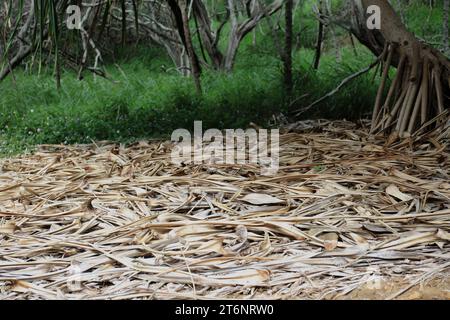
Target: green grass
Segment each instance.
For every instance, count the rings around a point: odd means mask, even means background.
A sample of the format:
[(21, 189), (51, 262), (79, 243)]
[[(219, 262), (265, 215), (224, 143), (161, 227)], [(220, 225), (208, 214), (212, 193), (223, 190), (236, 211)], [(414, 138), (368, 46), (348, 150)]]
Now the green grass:
[[(277, 58), (245, 54), (237, 63), (235, 73), (229, 74), (206, 71), (202, 78), (204, 93), (201, 97), (196, 94), (191, 79), (180, 77), (177, 73), (157, 71), (151, 61), (136, 59), (122, 63), (120, 69), (113, 65), (108, 68), (112, 81), (90, 75), (82, 81), (78, 81), (72, 72), (63, 73), (61, 92), (56, 91), (54, 80), (50, 75), (31, 76), (17, 71), (14, 78), (10, 77), (2, 85), (2, 94), (0, 98), (0, 152), (6, 154), (24, 150), (32, 145), (46, 143), (84, 143), (106, 139), (124, 141), (135, 138), (161, 136), (166, 136), (177, 128), (190, 128), (195, 120), (202, 120), (205, 127), (230, 128), (247, 127), (250, 121), (265, 125), (270, 116), (286, 111), (286, 103), (281, 80), (281, 65)], [(343, 78), (365, 64), (370, 55), (353, 62), (351, 67), (345, 64), (337, 65), (332, 58), (325, 56), (320, 71), (310, 70), (312, 51), (302, 50), (296, 56), (295, 98), (308, 94), (305, 98), (295, 103), (294, 108), (303, 107), (335, 87), (339, 78)], [(357, 81), (306, 116), (310, 118), (319, 116), (352, 118), (361, 116), (363, 111), (369, 108), (374, 86), (366, 81)], [(370, 95), (360, 94), (360, 98), (355, 98), (356, 93), (370, 91)]]
[(407, 6), (405, 13), (405, 22), (411, 31), (415, 33), (419, 37), (436, 46), (441, 49), (443, 42), (443, 28), (442, 24), (443, 18), (443, 3), (438, 3), (432, 10), (428, 5), (414, 4)]
[(15, 83), (12, 77), (2, 84), (0, 102), (0, 153), (8, 153), (20, 151), (34, 144), (47, 143), (81, 143), (104, 139), (120, 140), (143, 137), (168, 135), (173, 130), (180, 127), (190, 128), (195, 120), (203, 120), (206, 126), (228, 128), (246, 126), (249, 120), (260, 122), (280, 111), (281, 85), (274, 77), (273, 69), (260, 70), (257, 75), (254, 70), (238, 71), (231, 75), (206, 73), (203, 78), (205, 94), (201, 97), (196, 94), (191, 79), (181, 77), (177, 74), (151, 71), (148, 65), (138, 60), (121, 65), (123, 73), (113, 66), (109, 66), (111, 76), (115, 82), (89, 76), (83, 81), (78, 81), (73, 73), (64, 73), (62, 79), (62, 91), (56, 92), (53, 78), (49, 75), (31, 76), (21, 73), (15, 73)]
[[(173, 69), (171, 61), (158, 50), (141, 46), (125, 52), (116, 52), (117, 61), (110, 57), (106, 67), (112, 81), (86, 73), (84, 81), (78, 81), (74, 72), (64, 71), (62, 75), (62, 87), (59, 92), (55, 90), (55, 81), (47, 69), (38, 75), (19, 70), (0, 84), (0, 155), (9, 155), (30, 150), (35, 144), (50, 143), (88, 143), (94, 140), (113, 140), (125, 142), (148, 137), (168, 137), (175, 128), (192, 128), (194, 120), (202, 120), (204, 128), (246, 128), (251, 121), (265, 126), (274, 114), (285, 113), (305, 107), (336, 87), (342, 79), (366, 66), (374, 59), (371, 53), (359, 45), (357, 57), (350, 47), (342, 47), (342, 62), (336, 62), (333, 49), (328, 41), (319, 70), (311, 70), (317, 22), (308, 13), (311, 5), (307, 3), (302, 13), (297, 14), (296, 21), (301, 21), (295, 32), (300, 32), (300, 42), (303, 48), (295, 53), (294, 60), (295, 85), (293, 99), (295, 103), (287, 110), (288, 103), (282, 86), (282, 66), (271, 33), (264, 29), (265, 34), (258, 31), (256, 46), (252, 44), (251, 34), (243, 40), (233, 74), (226, 74), (205, 70), (202, 76), (204, 95), (197, 95), (191, 79), (182, 77)], [(302, 115), (303, 118), (358, 119), (369, 115), (377, 89), (377, 80), (372, 81), (373, 71), (351, 82), (334, 96)], [(413, 30), (425, 36), (437, 30), (436, 23), (431, 27), (424, 26), (422, 22), (428, 15), (433, 22), (440, 17), (436, 9), (430, 13), (425, 5), (408, 12), (407, 19)]]

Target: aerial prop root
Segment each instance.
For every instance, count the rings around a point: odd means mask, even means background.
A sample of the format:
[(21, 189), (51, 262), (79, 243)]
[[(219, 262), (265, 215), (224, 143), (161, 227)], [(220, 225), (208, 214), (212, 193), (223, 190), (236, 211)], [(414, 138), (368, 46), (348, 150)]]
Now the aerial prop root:
[[(449, 106), (450, 83), (449, 74), (449, 61), (438, 52), (419, 42), (412, 45), (412, 50), (408, 53), (395, 43), (385, 45), (385, 51), (380, 62), (383, 66), (383, 70), (372, 115), (372, 133), (390, 133), (392, 138), (408, 138), (418, 130), (423, 130), (424, 124), (428, 124), (430, 130), (445, 123), (445, 119), (438, 116), (444, 113)], [(397, 57), (397, 71), (388, 89), (387, 86), (389, 73), (394, 57)], [(428, 123), (432, 119), (437, 119), (432, 124)], [(383, 94), (387, 88), (387, 95)]]

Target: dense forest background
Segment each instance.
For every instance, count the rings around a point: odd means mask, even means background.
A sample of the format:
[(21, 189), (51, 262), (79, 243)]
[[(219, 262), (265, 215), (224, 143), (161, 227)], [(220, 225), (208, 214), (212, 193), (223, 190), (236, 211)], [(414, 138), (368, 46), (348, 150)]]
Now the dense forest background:
[[(198, 20), (188, 15), (194, 49), (199, 58), (201, 94), (183, 63), (177, 61), (154, 29), (154, 16), (160, 14), (158, 22), (169, 18), (164, 12), (164, 0), (159, 12), (151, 9), (146, 1), (104, 1), (110, 8), (100, 11), (88, 18), (98, 20), (84, 37), (79, 30), (59, 30), (50, 28), (36, 31), (34, 37), (43, 40), (0, 84), (0, 154), (10, 154), (25, 150), (31, 146), (44, 143), (89, 143), (93, 140), (109, 140), (128, 141), (145, 137), (167, 137), (176, 127), (191, 128), (195, 120), (202, 120), (205, 127), (227, 128), (246, 127), (252, 122), (262, 126), (274, 126), (299, 119), (322, 118), (356, 120), (370, 117), (378, 88), (380, 70), (374, 69), (349, 82), (332, 96), (301, 114), (297, 112), (336, 88), (342, 80), (371, 64), (376, 57), (346, 30), (335, 25), (320, 23), (318, 18), (323, 10), (333, 11), (334, 1), (325, 1), (319, 9), (317, 0), (293, 0), (292, 61), (293, 88), (286, 89), (283, 54), (286, 29), (285, 6), (262, 16), (251, 30), (242, 38), (232, 67), (216, 68), (208, 55), (198, 33)], [(447, 1), (411, 0), (391, 2), (405, 24), (416, 35), (448, 56), (448, 21), (445, 17)], [(11, 34), (20, 34), (19, 25), (10, 13), (15, 2), (3, 1), (0, 6), (1, 26), (1, 67), (8, 68), (12, 54), (9, 49), (18, 45), (11, 41)], [(232, 29), (227, 14), (226, 1), (203, 1), (211, 14), (211, 23), (221, 34), (217, 46), (222, 52), (226, 50)], [(248, 10), (243, 0), (236, 15), (244, 20)], [(323, 27), (320, 62), (317, 58), (318, 38)], [(40, 7), (43, 20), (47, 19), (45, 8)], [(272, 1), (261, 1), (261, 6), (269, 6)], [(396, 70), (391, 70), (389, 79), (393, 78)]]

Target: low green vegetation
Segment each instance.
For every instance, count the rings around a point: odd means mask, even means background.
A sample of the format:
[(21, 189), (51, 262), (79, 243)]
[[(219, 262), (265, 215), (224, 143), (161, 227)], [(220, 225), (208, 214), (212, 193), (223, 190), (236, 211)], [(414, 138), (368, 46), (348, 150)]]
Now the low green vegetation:
[[(203, 73), (204, 95), (196, 95), (191, 79), (181, 77), (173, 70), (159, 70), (162, 61), (153, 62), (143, 57), (135, 57), (128, 61), (107, 66), (110, 80), (89, 74), (83, 81), (78, 81), (74, 72), (63, 73), (61, 91), (56, 91), (53, 76), (45, 73), (38, 76), (30, 76), (19, 71), (3, 83), (0, 99), (0, 153), (7, 154), (22, 151), (35, 144), (52, 143), (88, 143), (94, 140), (112, 140), (125, 141), (147, 137), (166, 137), (176, 128), (190, 128), (195, 120), (202, 120), (204, 127), (228, 128), (247, 127), (250, 122), (266, 125), (273, 115), (282, 113), (288, 115), (288, 111), (307, 105), (334, 88), (341, 79), (367, 64), (372, 58), (368, 52), (362, 57), (353, 57), (351, 50), (343, 49), (345, 63), (336, 64), (333, 55), (324, 55), (320, 71), (311, 70), (312, 50), (300, 50), (295, 57), (295, 91), (292, 105), (289, 109), (282, 87), (281, 65), (278, 58), (254, 54), (248, 51), (243, 53), (232, 75), (208, 71)], [(370, 76), (366, 76), (350, 84), (333, 97), (303, 116), (308, 118), (317, 117), (357, 119), (369, 110), (376, 88), (371, 82)]]
[[(107, 79), (87, 73), (82, 81), (77, 80), (76, 73), (65, 70), (62, 75), (62, 86), (60, 91), (55, 90), (55, 82), (50, 70), (42, 70), (40, 74), (19, 70), (0, 84), (0, 154), (7, 155), (28, 150), (36, 144), (53, 143), (88, 143), (94, 140), (114, 140), (123, 142), (150, 137), (168, 137), (175, 128), (191, 128), (195, 120), (202, 120), (204, 127), (228, 128), (247, 127), (251, 121), (267, 127), (275, 115), (282, 114), (292, 120), (293, 111), (306, 106), (336, 87), (342, 79), (368, 65), (375, 57), (362, 46), (352, 47), (345, 33), (340, 34), (342, 61), (337, 61), (331, 41), (327, 41), (319, 70), (312, 70), (317, 23), (305, 6), (303, 14), (296, 14), (298, 40), (294, 60), (295, 87), (291, 101), (287, 101), (282, 82), (282, 65), (274, 43), (274, 35), (267, 31), (258, 33), (256, 44), (252, 44), (252, 36), (248, 35), (240, 49), (234, 72), (230, 74), (218, 73), (211, 70), (204, 70), (202, 75), (203, 95), (196, 95), (192, 79), (182, 77), (173, 69), (171, 61), (158, 50), (142, 46), (129, 50), (116, 61), (111, 60), (106, 66), (109, 75)], [(377, 88), (373, 71), (351, 82), (335, 95), (302, 115), (302, 118), (343, 118), (355, 120), (368, 115), (372, 106)], [(431, 11), (425, 5), (413, 10), (408, 10), (408, 22), (421, 36), (428, 37), (437, 27), (427, 27), (423, 22), (428, 16), (439, 15), (439, 9)]]

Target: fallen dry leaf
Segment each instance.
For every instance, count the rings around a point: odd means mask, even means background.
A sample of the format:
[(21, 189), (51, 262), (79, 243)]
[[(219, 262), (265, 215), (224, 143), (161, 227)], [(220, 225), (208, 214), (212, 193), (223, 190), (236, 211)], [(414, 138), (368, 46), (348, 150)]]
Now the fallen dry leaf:
[(338, 241), (339, 236), (335, 233), (326, 233), (318, 237), (324, 241), (324, 247), (326, 251), (330, 251), (335, 249), (337, 247)]
[(7, 223), (0, 224), (0, 234), (4, 234), (9, 235), (13, 234), (14, 232), (17, 228), (16, 224), (13, 222), (5, 222)]
[[(406, 143), (386, 143), (386, 137), (370, 136), (367, 123), (358, 124), (342, 121), (317, 120), (292, 124), (280, 137), (280, 169), (274, 176), (262, 176), (258, 165), (207, 164), (175, 165), (170, 161), (172, 144), (159, 141), (144, 141), (126, 146), (103, 141), (90, 145), (65, 146), (43, 145), (35, 153), (0, 160), (0, 299), (234, 299), (345, 298), (372, 279), (383, 278), (386, 283), (396, 282), (402, 285), (392, 292), (377, 291), (383, 297), (404, 298), (408, 288), (433, 280), (448, 287), (450, 272), (450, 228), (448, 147), (442, 142), (439, 149), (427, 137)], [(82, 287), (74, 291), (68, 283), (68, 279), (78, 278)]]
[(242, 200), (249, 203), (256, 205), (260, 205), (273, 204), (283, 203), (284, 201), (277, 198), (273, 196), (267, 194), (263, 194), (251, 193), (243, 197)]
[(412, 197), (406, 194), (401, 192), (398, 188), (398, 187), (392, 184), (386, 188), (386, 193), (402, 201), (408, 201), (413, 199)]

